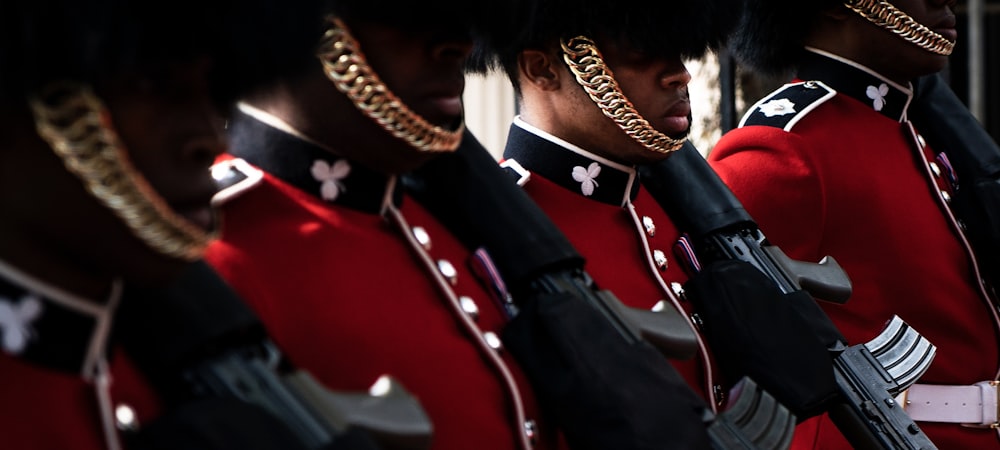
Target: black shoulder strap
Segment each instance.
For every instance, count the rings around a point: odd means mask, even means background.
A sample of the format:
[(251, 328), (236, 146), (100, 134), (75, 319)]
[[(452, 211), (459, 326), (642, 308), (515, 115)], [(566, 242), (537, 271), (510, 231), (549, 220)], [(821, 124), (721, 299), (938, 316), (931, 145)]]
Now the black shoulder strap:
[(758, 102), (750, 108), (739, 125), (740, 127), (754, 125), (775, 127), (790, 131), (792, 127), (810, 112), (823, 103), (836, 95), (836, 91), (819, 81), (807, 81), (788, 84)]

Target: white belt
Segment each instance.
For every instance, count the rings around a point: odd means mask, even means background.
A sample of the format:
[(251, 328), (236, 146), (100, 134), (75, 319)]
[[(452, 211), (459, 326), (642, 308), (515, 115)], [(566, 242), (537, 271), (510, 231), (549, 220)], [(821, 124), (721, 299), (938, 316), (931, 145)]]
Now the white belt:
[(997, 381), (984, 381), (967, 386), (915, 384), (898, 396), (897, 400), (914, 421), (950, 423), (958, 423), (966, 426), (996, 428), (1000, 427), (998, 420), (998, 396)]

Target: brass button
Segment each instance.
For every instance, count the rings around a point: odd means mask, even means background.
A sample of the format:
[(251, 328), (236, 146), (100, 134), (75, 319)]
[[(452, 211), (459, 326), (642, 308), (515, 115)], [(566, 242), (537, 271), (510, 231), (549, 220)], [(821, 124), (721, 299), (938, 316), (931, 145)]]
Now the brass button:
[(929, 165), (930, 168), (935, 177), (940, 177), (942, 173), (939, 166), (934, 162), (930, 162)]
[(642, 223), (648, 236), (653, 237), (656, 233), (656, 228), (655, 224), (651, 218), (647, 216), (642, 216)]
[(479, 316), (479, 310), (478, 306), (475, 301), (471, 298), (467, 296), (460, 296), (459, 301), (460, 305), (463, 311), (474, 320), (477, 320)]
[(941, 191), (941, 195), (945, 202), (950, 204), (950, 203), (952, 199), (949, 193), (945, 191)]
[(672, 291), (680, 300), (685, 301), (687, 300), (686, 293), (681, 283), (675, 282), (671, 282), (670, 285)]
[(530, 444), (536, 445), (538, 441), (538, 428), (537, 423), (533, 420), (530, 419), (524, 422), (524, 431), (525, 435), (528, 439)]
[(697, 313), (693, 313), (690, 317), (693, 324), (699, 331), (701, 330), (704, 324), (704, 323), (701, 317)]
[(659, 270), (664, 271), (668, 268), (668, 260), (665, 253), (660, 250), (654, 250), (653, 255), (654, 261)]
[(429, 251), (432, 245), (430, 237), (426, 230), (422, 227), (417, 226), (412, 228), (412, 233), (417, 242), (423, 247), (425, 251)]
[(484, 332), (483, 337), (489, 347), (499, 352), (502, 348), (502, 341), (496, 333), (492, 332)]
[(454, 286), (457, 282), (457, 278), (458, 274), (456, 268), (447, 260), (442, 259), (437, 261), (438, 268), (441, 274)]
[(115, 419), (115, 425), (118, 430), (128, 432), (133, 431), (137, 431), (139, 427), (137, 416), (133, 408), (126, 404), (119, 404), (115, 409), (114, 413)]

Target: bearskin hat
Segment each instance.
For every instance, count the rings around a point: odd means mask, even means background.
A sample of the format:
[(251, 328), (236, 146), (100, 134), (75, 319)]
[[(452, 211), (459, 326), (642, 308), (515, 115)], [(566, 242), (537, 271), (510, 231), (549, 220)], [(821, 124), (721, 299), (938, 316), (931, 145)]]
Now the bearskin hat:
[(490, 39), (502, 30), (509, 29), (514, 23), (515, 1), (511, 0), (472, 1), (466, 0), (435, 0), (413, 1), (387, 0), (327, 0), (330, 11), (350, 22), (352, 18), (390, 25), (406, 30), (433, 30), (443, 24), (460, 24), (466, 26), (476, 39)]
[(774, 75), (784, 75), (792, 72), (802, 57), (804, 41), (821, 16), (821, 12), (842, 3), (836, 0), (745, 0), (744, 12), (730, 42), (729, 47), (736, 58), (744, 65), (763, 74)]
[(703, 55), (707, 50), (717, 48), (725, 42), (740, 16), (741, 0), (707, 0), (697, 1), (665, 0), (653, 2), (586, 0), (512, 0), (516, 5), (517, 22), (515, 26), (495, 39), (491, 44), (478, 46), (468, 68), (474, 72), (485, 72), (496, 67), (505, 70), (512, 79), (516, 79), (516, 61), (518, 53), (529, 48), (544, 49), (557, 44), (558, 40), (583, 35), (596, 39), (599, 47), (601, 39), (612, 39), (640, 51), (654, 55), (697, 57)]
[(317, 0), (298, 0), (291, 2), (276, 0), (173, 0), (162, 2), (135, 0), (0, 0), (0, 101), (20, 101), (25, 95), (53, 81), (68, 80), (96, 84), (127, 74), (141, 74), (153, 76), (166, 65), (208, 57), (212, 65), (212, 89), (221, 102), (230, 101), (247, 89), (315, 60), (312, 55), (321, 31), (321, 2)]

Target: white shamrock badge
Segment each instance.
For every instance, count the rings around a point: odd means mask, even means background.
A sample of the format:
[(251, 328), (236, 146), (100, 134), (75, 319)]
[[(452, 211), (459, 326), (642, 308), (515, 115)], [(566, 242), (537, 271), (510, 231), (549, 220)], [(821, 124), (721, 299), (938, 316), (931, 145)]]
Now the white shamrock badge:
[(16, 355), (24, 351), (30, 339), (34, 338), (34, 331), (31, 324), (42, 314), (42, 302), (36, 297), (30, 294), (23, 296), (17, 304), (8, 298), (0, 297), (0, 333), (2, 340), (2, 348), (9, 353)]
[(595, 178), (601, 173), (601, 167), (597, 162), (593, 162), (585, 169), (581, 166), (577, 166), (573, 167), (572, 177), (576, 181), (581, 183), (581, 191), (583, 195), (590, 196), (593, 194), (595, 187), (599, 186)]
[(321, 182), (321, 197), (327, 201), (335, 201), (341, 193), (346, 192), (346, 188), (341, 181), (349, 175), (351, 168), (349, 163), (346, 159), (336, 160), (332, 166), (325, 161), (321, 160), (316, 160), (311, 168), (311, 172), (315, 180)]
[(795, 113), (795, 104), (786, 98), (781, 98), (783, 99), (772, 100), (759, 106), (759, 110), (767, 117), (780, 116)]
[(868, 86), (866, 92), (867, 97), (873, 100), (873, 106), (876, 111), (881, 111), (886, 103), (885, 96), (889, 93), (889, 89), (886, 83), (881, 83), (879, 87), (872, 86)]

